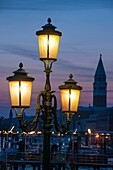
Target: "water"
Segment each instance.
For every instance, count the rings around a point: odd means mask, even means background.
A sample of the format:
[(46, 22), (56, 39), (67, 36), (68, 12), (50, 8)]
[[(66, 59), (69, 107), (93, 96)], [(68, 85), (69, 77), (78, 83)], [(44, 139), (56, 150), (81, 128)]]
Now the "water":
[[(29, 165), (26, 165), (25, 170), (33, 170), (33, 167)], [(18, 170), (23, 170), (21, 166), (20, 167), (19, 165)], [(10, 170), (9, 166), (7, 169), (8, 170)], [(38, 170), (38, 167), (36, 167), (36, 170)], [(42, 170), (42, 168), (40, 169)]]
[[(83, 167), (79, 167), (79, 169), (77, 170), (95, 170), (93, 168)], [(33, 170), (33, 168), (29, 165), (27, 165), (25, 169), (26, 170)], [(113, 170), (113, 168), (100, 168), (100, 170)], [(21, 166), (20, 168), (19, 166), (19, 170), (22, 170)], [(70, 170), (66, 168), (65, 170)], [(35, 169), (38, 170), (38, 168)], [(52, 169), (55, 170), (55, 169), (56, 168)], [(63, 170), (63, 168), (61, 169)], [(71, 170), (71, 168), (69, 169)]]
[[(95, 170), (93, 168), (83, 167), (81, 167), (77, 170)], [(113, 168), (100, 168), (100, 170), (113, 170)]]
[[(82, 166), (81, 166), (77, 169), (80, 170), (94, 170), (94, 168)], [(30, 165), (26, 165), (25, 170), (33, 170), (33, 167)], [(98, 170), (113, 170), (113, 168), (101, 168)], [(66, 165), (66, 166), (65, 170), (71, 170), (71, 168), (70, 167)], [(21, 166), (20, 167), (19, 165), (18, 170), (23, 170)], [(7, 170), (10, 170), (10, 167), (8, 165)], [(37, 166), (35, 170), (39, 170), (38, 168)], [(41, 169), (39, 169), (42, 170), (42, 166)], [(52, 169), (55, 170), (55, 168)], [(60, 169), (63, 170), (63, 169), (64, 168)]]

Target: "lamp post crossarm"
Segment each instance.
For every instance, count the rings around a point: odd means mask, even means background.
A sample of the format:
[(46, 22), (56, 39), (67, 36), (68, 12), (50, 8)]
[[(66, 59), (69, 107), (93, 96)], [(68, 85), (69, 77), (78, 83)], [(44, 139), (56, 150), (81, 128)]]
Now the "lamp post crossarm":
[(16, 113), (16, 117), (18, 118), (20, 127), (24, 132), (28, 132), (33, 131), (36, 129), (37, 123), (38, 123), (40, 114), (42, 110), (41, 107), (40, 102), (42, 94), (43, 96), (44, 91), (43, 91), (41, 92), (40, 92), (37, 98), (36, 107), (36, 111), (33, 121), (23, 120), (24, 119), (23, 116), (25, 108), (22, 108), (21, 113), (22, 114), (18, 114), (18, 112), (16, 108), (12, 108), (14, 109)]
[(55, 127), (56, 131), (62, 134), (65, 134), (67, 131), (68, 130), (66, 125), (65, 124), (61, 124), (61, 126), (58, 122), (57, 111), (56, 113), (57, 109), (57, 100), (55, 95), (53, 93), (52, 97), (54, 100), (54, 106), (52, 107), (52, 111), (54, 122)]
[[(33, 121), (24, 120), (22, 121), (22, 120), (19, 120), (20, 127), (22, 130), (23, 131), (27, 133), (32, 131), (35, 131), (38, 122), (39, 114), (35, 115), (34, 120)], [(23, 121), (24, 121), (24, 122)], [(22, 123), (23, 122), (23, 123)]]
[(56, 131), (62, 133), (59, 126), (57, 115), (56, 110), (57, 112), (57, 100), (55, 95), (52, 95), (52, 97), (54, 101), (54, 106), (52, 107), (52, 111), (53, 115), (54, 123)]

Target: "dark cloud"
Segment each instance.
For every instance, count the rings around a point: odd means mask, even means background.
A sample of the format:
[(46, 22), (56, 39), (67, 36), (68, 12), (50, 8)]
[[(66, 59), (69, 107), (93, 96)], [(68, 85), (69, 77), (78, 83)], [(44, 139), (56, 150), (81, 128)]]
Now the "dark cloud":
[[(75, 62), (71, 62), (74, 60), (67, 61), (69, 60), (63, 59), (61, 58), (63, 57), (59, 57), (57, 63), (55, 63), (55, 67), (57, 74), (56, 73), (55, 78), (58, 78), (60, 82), (61, 79), (62, 81), (62, 77), (67, 77), (67, 74), (68, 72), (74, 74), (75, 77), (77, 77), (78, 81), (83, 82), (92, 82), (93, 80), (96, 67), (95, 65), (95, 68), (91, 68), (93, 67), (91, 66), (88, 67), (79, 65)], [(0, 53), (8, 53), (15, 55), (15, 57), (21, 56), (27, 58), (29, 58), (33, 60), (37, 60), (38, 63), (37, 51), (36, 51), (33, 49), (26, 49), (22, 47), (14, 45), (9, 45), (9, 44), (7, 45), (1, 45), (1, 49)], [(0, 68), (0, 73), (4, 75), (5, 74), (10, 73), (16, 69), (12, 66), (8, 66), (6, 69), (6, 67), (1, 65)], [(29, 73), (32, 74), (36, 75), (37, 71), (41, 76), (43, 73), (43, 72), (40, 68), (27, 68)], [(107, 72), (107, 80), (109, 81), (113, 81), (113, 73), (112, 71), (110, 72), (111, 71)], [(60, 74), (58, 70), (62, 70), (60, 72)], [(54, 74), (53, 72), (52, 74)]]
[(82, 10), (87, 9), (108, 8), (112, 8), (113, 6), (113, 1), (111, 0), (56, 0), (58, 1), (50, 0), (28, 0), (30, 1), (22, 0), (17, 1), (15, 0), (0, 0), (0, 9), (17, 10), (51, 10), (49, 9), (54, 10)]
[[(15, 55), (15, 57), (21, 56), (27, 58), (31, 58), (29, 59), (37, 60), (38, 62), (39, 57), (37, 57), (37, 51), (33, 50), (35, 49), (29, 48), (26, 49), (18, 45), (19, 46), (13, 45), (9, 45), (11, 44), (3, 45), (2, 43), (1, 48), (2, 50), (0, 52), (3, 53), (11, 54)], [(93, 73), (92, 72), (93, 70), (95, 70), (90, 67), (83, 67), (77, 64), (75, 64), (75, 62), (70, 61), (63, 59), (60, 58), (62, 57), (59, 57), (57, 63), (55, 67), (57, 68), (55, 69), (62, 70), (62, 72), (65, 72), (65, 70), (69, 70), (73, 72), (73, 70), (76, 74), (76, 72), (82, 74), (82, 73), (86, 73), (87, 74), (83, 77), (86, 78), (90, 77), (89, 72)], [(35, 69), (30, 70), (33, 72), (34, 72), (37, 70)], [(4, 69), (1, 67), (2, 68), (1, 71)], [(9, 66), (9, 70), (11, 69)], [(14, 69), (13, 67), (12, 69)]]
[(81, 74), (81, 73), (84, 74), (85, 73), (87, 77), (89, 77), (91, 73), (91, 76), (93, 71), (94, 73), (94, 67), (93, 69), (90, 65), (90, 67), (82, 66), (75, 63), (77, 62), (72, 62), (72, 59), (71, 61), (59, 59), (57, 64), (56, 67), (61, 70), (65, 70), (63, 71), (67, 70), (65, 71), (70, 70), (71, 72), (71, 70)]
[(30, 48), (30, 50), (28, 47), (26, 50), (24, 46), (24, 48), (18, 45), (19, 46), (8, 44), (4, 44), (6, 45), (1, 44), (0, 47), (1, 50), (0, 51), (1, 54), (7, 53), (16, 55), (17, 56), (22, 56), (33, 59), (33, 60), (37, 60), (37, 51), (35, 51), (35, 50)]

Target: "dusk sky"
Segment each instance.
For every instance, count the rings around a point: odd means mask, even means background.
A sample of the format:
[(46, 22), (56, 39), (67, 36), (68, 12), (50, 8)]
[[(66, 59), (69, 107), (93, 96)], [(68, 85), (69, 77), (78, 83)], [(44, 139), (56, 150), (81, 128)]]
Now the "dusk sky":
[(45, 81), (45, 76), (43, 63), (39, 59), (37, 36), (35, 35), (36, 31), (41, 29), (41, 26), (45, 25), (49, 16), (52, 20), (52, 24), (56, 26), (58, 30), (62, 32), (57, 62), (53, 63), (53, 71), (51, 74), (51, 82), (52, 90), (56, 91), (56, 95), (58, 99), (58, 108), (60, 108), (59, 93), (58, 86), (68, 79), (69, 74), (72, 73), (74, 77), (73, 77), (83, 89), (81, 93), (80, 101), (79, 105), (84, 106), (92, 105), (93, 101), (93, 86), (94, 76), (99, 59), (101, 53), (102, 54), (102, 58), (107, 78), (107, 88), (108, 92), (107, 105), (109, 106), (113, 106), (113, 0), (0, 0), (0, 116), (9, 116), (9, 112), (11, 107), (10, 101), (9, 92), (8, 82), (6, 81), (6, 77), (13, 75), (13, 71), (17, 70), (20, 62), (22, 62), (26, 71), (34, 78), (31, 105), (30, 109), (27, 109), (26, 112), (29, 116), (32, 113), (33, 116), (35, 112), (36, 99), (38, 94), (40, 90), (43, 90)]

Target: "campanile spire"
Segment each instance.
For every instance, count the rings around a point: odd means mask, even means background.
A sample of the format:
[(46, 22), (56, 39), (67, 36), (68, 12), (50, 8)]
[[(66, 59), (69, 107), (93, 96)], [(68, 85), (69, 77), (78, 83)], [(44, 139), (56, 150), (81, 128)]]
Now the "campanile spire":
[(106, 75), (103, 64), (102, 59), (102, 54), (100, 54), (100, 57), (97, 67), (94, 77), (93, 90), (93, 106), (96, 107), (106, 107), (107, 103), (106, 105), (107, 101), (107, 88)]

